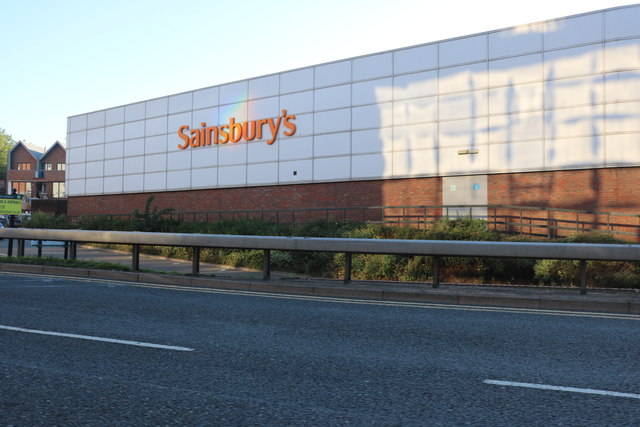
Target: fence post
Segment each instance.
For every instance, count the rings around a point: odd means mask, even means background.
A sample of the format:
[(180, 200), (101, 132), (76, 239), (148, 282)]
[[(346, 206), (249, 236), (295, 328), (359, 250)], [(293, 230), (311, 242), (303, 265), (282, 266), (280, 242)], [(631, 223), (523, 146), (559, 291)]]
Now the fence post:
[(344, 278), (343, 283), (347, 284), (351, 283), (352, 258), (352, 254), (350, 253), (345, 253), (345, 266)]
[(432, 287), (435, 288), (439, 288), (440, 284), (440, 267), (441, 257), (439, 256), (433, 256), (433, 283)]
[(521, 207), (520, 210), (520, 235), (523, 235), (523, 211)]
[(193, 249), (192, 270), (192, 275), (196, 276), (199, 275), (200, 259), (200, 252), (201, 248), (199, 247), (194, 247)]
[(132, 248), (132, 270), (138, 273), (139, 269), (139, 265), (140, 245), (138, 244), (134, 244)]
[(586, 264), (586, 260), (580, 260), (579, 263), (580, 284), (581, 288), (580, 292), (583, 296), (587, 293), (587, 279)]
[(269, 249), (265, 249), (263, 253), (263, 275), (262, 279), (266, 281), (271, 279), (271, 252)]

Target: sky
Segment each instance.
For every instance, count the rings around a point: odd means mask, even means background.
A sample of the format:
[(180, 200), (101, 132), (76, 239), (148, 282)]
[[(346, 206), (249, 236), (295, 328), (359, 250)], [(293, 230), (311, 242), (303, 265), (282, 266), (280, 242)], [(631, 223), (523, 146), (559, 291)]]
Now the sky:
[(66, 142), (67, 117), (196, 89), (362, 55), (633, 3), (628, 1), (602, 0), (451, 0), (434, 2), (426, 0), (243, 0), (100, 0), (0, 0), (0, 128), (17, 140), (48, 148), (56, 141)]

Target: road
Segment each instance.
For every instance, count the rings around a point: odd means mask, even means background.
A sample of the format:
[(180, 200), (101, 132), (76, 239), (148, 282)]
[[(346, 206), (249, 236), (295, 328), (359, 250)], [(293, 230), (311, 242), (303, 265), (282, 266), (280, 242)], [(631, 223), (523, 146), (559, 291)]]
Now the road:
[(91, 426), (150, 425), (474, 425), (483, 426), (544, 425), (619, 426), (640, 425), (640, 316), (437, 305), (293, 296), (11, 274), (0, 274), (0, 425), (87, 425)]

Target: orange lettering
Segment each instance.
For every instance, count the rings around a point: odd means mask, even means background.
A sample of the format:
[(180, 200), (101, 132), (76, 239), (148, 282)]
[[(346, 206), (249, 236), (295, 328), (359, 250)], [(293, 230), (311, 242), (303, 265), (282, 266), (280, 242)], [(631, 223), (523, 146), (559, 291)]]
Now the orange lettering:
[(283, 135), (288, 136), (294, 135), (297, 129), (296, 125), (292, 122), (296, 119), (296, 115), (287, 115), (287, 110), (283, 109), (280, 116), (273, 118), (254, 120), (238, 123), (234, 117), (231, 117), (228, 124), (207, 127), (205, 122), (200, 123), (201, 128), (197, 129), (192, 129), (187, 125), (179, 126), (178, 135), (185, 143), (177, 145), (179, 149), (185, 149), (189, 147), (197, 147), (208, 146), (212, 144), (225, 144), (229, 142), (236, 143), (244, 139), (246, 142), (256, 139), (263, 139), (264, 133), (264, 126), (268, 125), (270, 132), (270, 138), (265, 142), (270, 145), (277, 139), (282, 123), (287, 130), (283, 131)]
[(218, 129), (216, 126), (212, 126), (207, 128), (206, 145), (210, 145), (212, 140), (214, 144), (218, 144)]
[(196, 147), (200, 146), (200, 134), (199, 130), (195, 129), (194, 129), (190, 131), (191, 136), (192, 135), (190, 139), (189, 144), (191, 147)]
[(251, 141), (255, 139), (256, 137), (256, 121), (251, 121), (249, 122), (243, 122), (242, 124), (244, 137), (246, 141)]
[(235, 122), (235, 118), (231, 117), (229, 123), (229, 137), (231, 142), (235, 143), (239, 142), (243, 135), (243, 129), (241, 124)]
[(268, 123), (268, 120), (266, 119), (261, 119), (257, 121), (257, 137), (258, 139), (262, 139), (263, 138), (263, 134), (262, 129), (263, 131), (263, 126)]
[(268, 119), (268, 124), (271, 132), (272, 138), (266, 143), (270, 145), (276, 140), (278, 132), (281, 121), (282, 116), (279, 116), (274, 124), (274, 120), (272, 118)]
[(223, 139), (218, 139), (218, 143), (223, 144), (227, 143), (229, 140), (229, 134), (226, 129), (229, 129), (228, 125), (223, 125), (219, 127), (219, 134), (222, 138)]
[(292, 121), (290, 120), (295, 120), (296, 116), (294, 115), (287, 115), (284, 119), (284, 126), (290, 130), (286, 131), (283, 131), (284, 135), (289, 136), (294, 135), (297, 129), (295, 124), (290, 122)]
[(189, 130), (189, 126), (185, 125), (184, 125), (179, 128), (178, 132), (178, 136), (183, 140), (184, 140), (184, 144), (182, 145), (178, 145), (178, 148), (182, 149), (186, 149), (189, 145), (189, 136), (184, 133), (185, 130)]

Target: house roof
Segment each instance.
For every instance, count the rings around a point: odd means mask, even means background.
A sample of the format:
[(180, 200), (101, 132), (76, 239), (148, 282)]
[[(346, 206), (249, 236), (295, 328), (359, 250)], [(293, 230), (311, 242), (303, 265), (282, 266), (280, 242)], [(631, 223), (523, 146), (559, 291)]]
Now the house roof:
[(65, 145), (58, 141), (57, 141), (41, 156), (41, 158), (45, 158), (46, 157), (53, 151), (58, 147), (60, 147), (63, 151), (67, 152), (66, 151)]
[(23, 141), (19, 141), (10, 151), (10, 155), (21, 146), (29, 152), (33, 156), (35, 160), (39, 161), (44, 155), (45, 151), (45, 147), (39, 147)]

